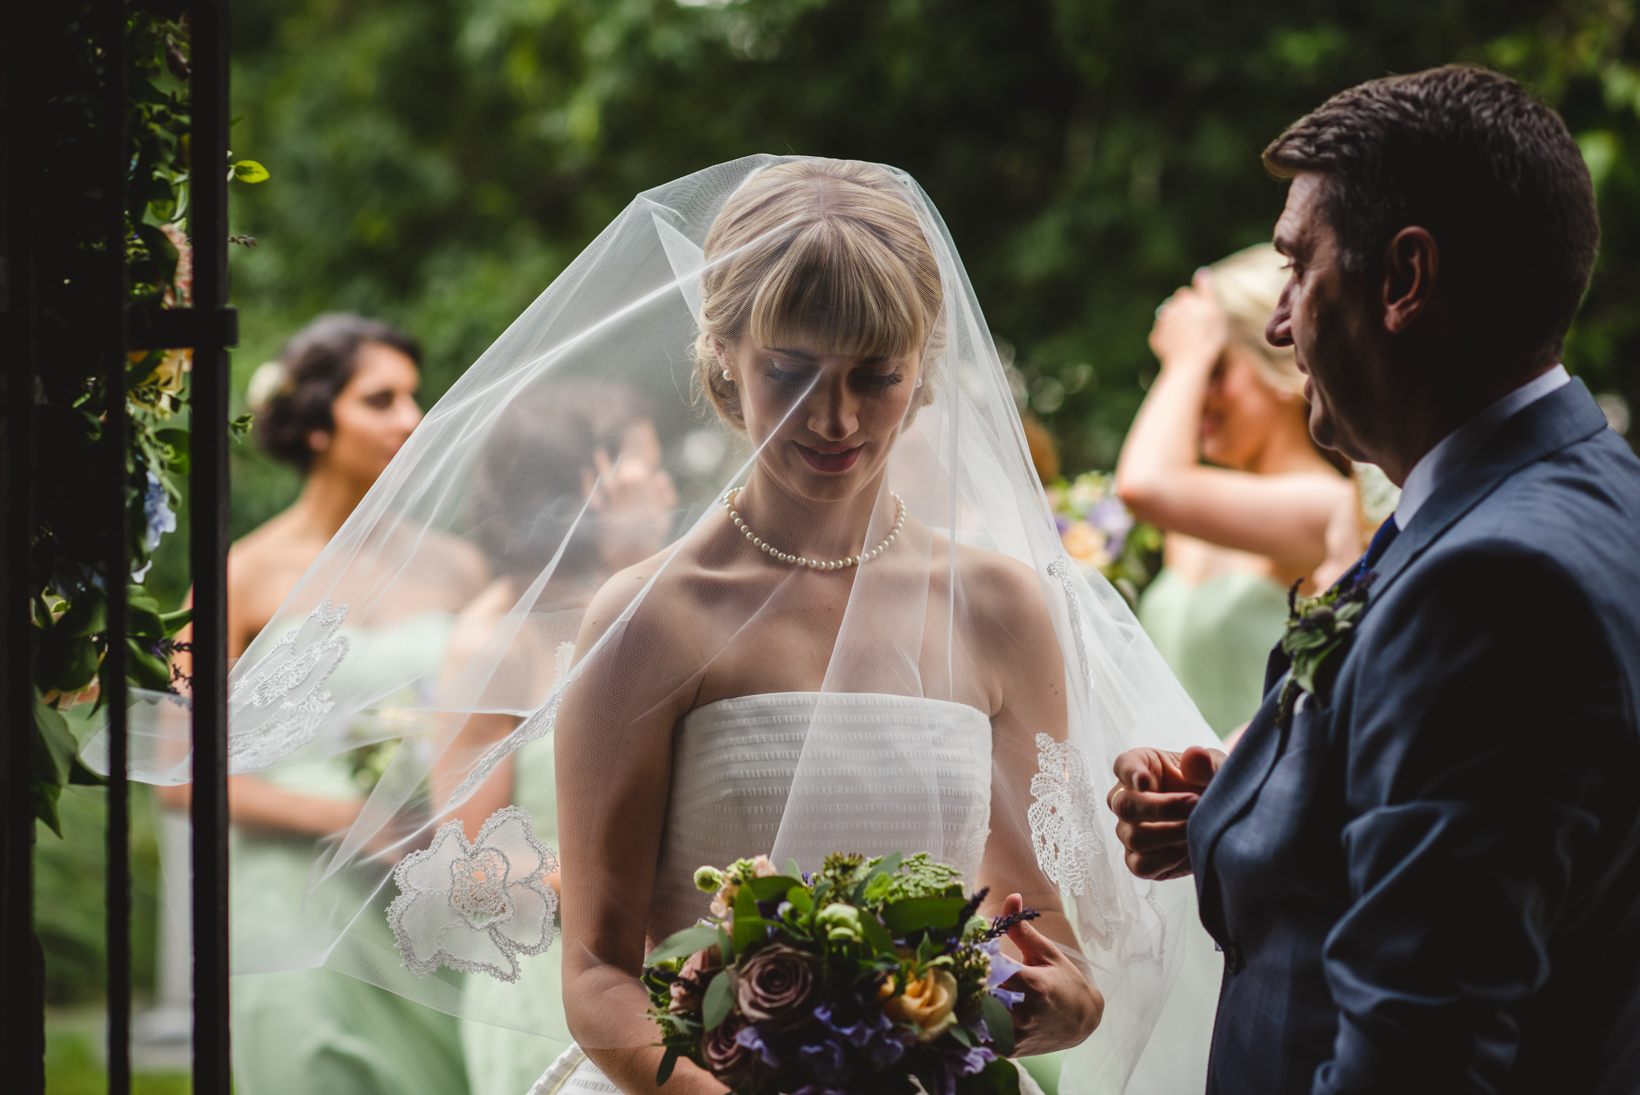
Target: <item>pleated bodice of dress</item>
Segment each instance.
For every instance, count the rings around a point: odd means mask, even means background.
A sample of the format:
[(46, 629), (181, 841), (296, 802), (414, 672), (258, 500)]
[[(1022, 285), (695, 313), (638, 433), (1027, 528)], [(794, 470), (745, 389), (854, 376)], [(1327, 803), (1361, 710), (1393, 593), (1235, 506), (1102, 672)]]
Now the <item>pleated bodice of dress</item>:
[(693, 887), (693, 874), (700, 865), (721, 866), (760, 854), (774, 854), (778, 868), (794, 857), (804, 870), (815, 870), (825, 855), (837, 851), (875, 855), (924, 852), (974, 878), (988, 832), (991, 778), (991, 725), (984, 713), (964, 704), (923, 698), (866, 693), (772, 693), (717, 701), (688, 713), (676, 738), (670, 797), (658, 863), (651, 929), (657, 940), (707, 914), (710, 898)]

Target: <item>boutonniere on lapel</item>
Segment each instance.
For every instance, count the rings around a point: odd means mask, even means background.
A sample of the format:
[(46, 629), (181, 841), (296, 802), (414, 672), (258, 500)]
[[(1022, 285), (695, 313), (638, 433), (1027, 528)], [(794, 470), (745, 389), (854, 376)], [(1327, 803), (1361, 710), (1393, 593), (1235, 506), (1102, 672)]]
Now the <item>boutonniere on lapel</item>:
[(1364, 611), (1375, 574), (1369, 571), (1357, 576), (1352, 574), (1327, 591), (1315, 597), (1303, 597), (1298, 594), (1299, 583), (1295, 582), (1289, 592), (1290, 617), (1279, 645), (1291, 661), (1290, 675), (1281, 695), (1278, 722), (1283, 729), (1289, 727), (1300, 695), (1306, 693), (1317, 696), (1330, 684), (1342, 659), (1333, 655), (1347, 646)]

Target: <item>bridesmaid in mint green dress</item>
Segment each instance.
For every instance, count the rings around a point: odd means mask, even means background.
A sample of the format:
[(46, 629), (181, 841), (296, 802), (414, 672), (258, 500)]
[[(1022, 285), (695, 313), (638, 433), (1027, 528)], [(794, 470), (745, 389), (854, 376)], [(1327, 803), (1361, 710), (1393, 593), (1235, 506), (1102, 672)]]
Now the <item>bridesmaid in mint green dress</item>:
[(1125, 442), (1116, 475), (1116, 489), (1135, 516), (1164, 530), (1164, 568), (1142, 596), (1137, 615), (1206, 720), (1222, 738), (1244, 725), (1260, 704), (1265, 662), (1287, 619), (1287, 590), (1296, 580), (1304, 593), (1315, 592), (1313, 574), (1328, 556), (1328, 530), (1341, 510), (1354, 506), (1356, 494), (1349, 478), (1310, 440), (1304, 382), (1290, 349), (1271, 348), (1263, 333), (1288, 278), (1283, 258), (1267, 244), (1240, 251), (1203, 271), (1159, 308), (1149, 343), (1162, 364)]
[[(250, 397), (260, 447), (304, 472), (303, 489), (293, 505), (234, 544), (228, 563), (229, 657), (238, 657), (270, 621), (289, 592), (375, 482), (421, 419), (414, 396), (419, 382), (417, 345), (397, 330), (353, 315), (322, 316), (290, 340), (279, 361), (264, 365), (252, 379)], [(356, 978), (321, 968), (241, 974), (231, 983), (232, 1062), (237, 1095), (465, 1095), (466, 1079), (457, 1020)], [(347, 829), (359, 812), (370, 779), (357, 772), (357, 753), (230, 778), (230, 927), (236, 942), (288, 931), (306, 888), (316, 840)], [(434, 576), (427, 582), (425, 604), (408, 603), (405, 618), (367, 633), (342, 627), (351, 649), (328, 683), (342, 695), (379, 695), (397, 688), (424, 686), (437, 676), (456, 612), (484, 587), (487, 575), (479, 552), (451, 538)], [(185, 805), (188, 787), (160, 788), (161, 800), (174, 809)], [(360, 724), (363, 741), (383, 736)]]
[[(506, 502), (492, 507), (517, 519), (517, 528), (499, 522), (476, 528), (475, 537), (494, 581), (460, 613), (450, 647), (452, 664), (463, 664), (553, 559), (529, 554), (535, 544), (555, 548), (560, 538), (540, 531), (542, 520), (577, 520), (577, 530), (541, 592), (515, 652), (534, 665), (521, 671), (515, 664), (506, 676), (531, 681), (534, 690), (507, 705), (524, 711), (538, 706), (569, 666), (584, 608), (609, 575), (651, 555), (664, 544), (675, 515), (678, 495), (661, 463), (661, 445), (645, 405), (629, 387), (586, 380), (567, 380), (535, 387), (514, 401), (476, 464), (470, 491)], [(520, 985), (506, 985), (490, 977), (470, 977), (464, 990), (478, 1013), (506, 1014), (539, 1035), (473, 1020), (462, 1020), (460, 1029), (469, 1095), (523, 1095), (572, 1041), (563, 1010), (560, 945), (520, 960)], [(456, 812), (472, 836), (492, 812), (512, 803), (528, 810), (536, 838), (549, 847), (558, 846), (553, 741), (550, 735), (520, 747)], [(475, 715), (440, 763), (460, 771), (518, 725), (516, 717)]]

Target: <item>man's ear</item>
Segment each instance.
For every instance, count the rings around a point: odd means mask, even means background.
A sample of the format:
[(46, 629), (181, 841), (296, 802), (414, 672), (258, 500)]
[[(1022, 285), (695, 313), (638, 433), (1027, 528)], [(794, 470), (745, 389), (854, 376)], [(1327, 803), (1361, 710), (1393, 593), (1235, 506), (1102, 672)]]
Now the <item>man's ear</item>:
[(1432, 310), (1437, 292), (1440, 258), (1438, 245), (1432, 234), (1424, 228), (1414, 226), (1401, 229), (1392, 239), (1386, 248), (1383, 265), (1382, 300), (1385, 329), (1392, 334), (1403, 334)]

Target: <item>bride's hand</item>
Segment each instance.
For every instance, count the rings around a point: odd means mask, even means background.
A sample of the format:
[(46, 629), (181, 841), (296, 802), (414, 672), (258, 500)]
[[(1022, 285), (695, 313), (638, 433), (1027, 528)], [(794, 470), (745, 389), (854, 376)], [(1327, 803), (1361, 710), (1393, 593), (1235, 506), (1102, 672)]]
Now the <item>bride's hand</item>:
[[(1104, 997), (1060, 948), (1027, 921), (1014, 925), (1007, 933), (1026, 967), (1005, 983), (1006, 988), (1024, 992), (1025, 998), (1011, 1009), (1015, 1030), (1015, 1056), (1037, 1055), (1069, 1048), (1082, 1043), (1098, 1026), (1104, 1009)], [(1005, 916), (1020, 912), (1024, 906), (1020, 894), (1008, 896), (1003, 909)]]

